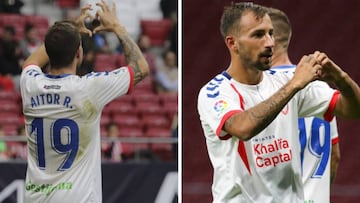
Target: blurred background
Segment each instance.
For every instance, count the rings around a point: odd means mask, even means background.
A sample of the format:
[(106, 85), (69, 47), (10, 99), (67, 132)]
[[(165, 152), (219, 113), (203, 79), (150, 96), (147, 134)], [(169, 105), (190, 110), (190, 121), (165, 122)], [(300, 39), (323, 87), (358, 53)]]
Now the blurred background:
[[(229, 64), (230, 56), (219, 31), (220, 19), (224, 5), (228, 5), (231, 1), (225, 0), (184, 0), (182, 9), (183, 20), (182, 24), (183, 33), (182, 38), (183, 46), (182, 91), (183, 95), (182, 100), (182, 133), (183, 137), (182, 148), (183, 153), (182, 172), (182, 184), (183, 202), (190, 203), (212, 202), (211, 187), (213, 170), (206, 149), (205, 138), (202, 131), (197, 110), (197, 97), (199, 89), (214, 76), (227, 68)], [(290, 58), (295, 65), (304, 54), (309, 54), (317, 50), (324, 52), (349, 74), (359, 85), (360, 81), (359, 61), (360, 47), (360, 25), (359, 21), (360, 17), (360, 1), (316, 0), (310, 1), (254, 0), (255, 3), (280, 9), (287, 14), (292, 24), (293, 34), (289, 49)], [(357, 173), (360, 169), (359, 153), (357, 149), (360, 143), (360, 121), (338, 119), (338, 126), (341, 154), (341, 159), (336, 179), (331, 191), (331, 203), (360, 202), (360, 177)]]
[[(104, 108), (101, 119), (103, 182), (103, 194), (104, 202), (177, 202), (178, 138), (178, 26), (178, 0), (116, 0), (117, 14), (120, 21), (127, 29), (132, 38), (136, 41), (149, 63), (151, 74), (132, 89), (131, 94), (119, 98), (110, 103)], [(21, 100), (19, 89), (19, 81), (22, 63), (36, 48), (42, 44), (48, 28), (55, 22), (61, 20), (71, 20), (77, 18), (81, 7), (88, 3), (92, 3), (94, 10), (93, 15), (98, 9), (94, 0), (0, 0), (0, 7), (0, 184), (0, 202), (21, 202), (18, 196), (21, 192), (21, 183), (17, 189), (9, 189), (18, 180), (23, 180), (25, 176), (27, 150)], [(96, 34), (91, 38), (82, 35), (82, 40), (84, 51), (84, 60), (77, 74), (81, 76), (93, 71), (110, 71), (116, 68), (127, 65), (125, 59), (122, 48), (114, 34), (105, 32)], [(89, 29), (93, 29), (93, 24), (89, 21), (87, 25)]]

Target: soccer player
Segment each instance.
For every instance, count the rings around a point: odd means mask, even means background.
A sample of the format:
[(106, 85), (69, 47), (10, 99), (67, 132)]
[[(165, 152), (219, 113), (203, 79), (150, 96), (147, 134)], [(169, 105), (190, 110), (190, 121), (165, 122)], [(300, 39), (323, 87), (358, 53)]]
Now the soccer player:
[[(351, 118), (360, 118), (360, 89), (356, 83), (325, 54), (317, 51), (312, 54), (303, 56), (298, 64), (294, 74), (286, 73), (271, 74), (265, 71), (270, 69), (274, 45), (272, 22), (264, 7), (251, 3), (233, 3), (225, 7), (221, 20), (221, 32), (230, 54), (231, 60), (228, 68), (216, 76), (201, 88), (198, 98), (198, 111), (206, 139), (209, 156), (214, 169), (212, 192), (214, 202), (304, 202), (304, 195), (301, 177), (299, 136), (298, 131), (298, 117), (316, 116), (330, 121), (334, 115)], [(336, 86), (337, 90), (330, 88), (323, 83), (315, 82), (320, 79), (331, 82)]]
[[(80, 17), (75, 26), (69, 22), (56, 22), (49, 30), (45, 37), (45, 44), (35, 51), (24, 63), (21, 78), (21, 92), (23, 104), (23, 110), (26, 120), (26, 131), (29, 150), (25, 197), (25, 202), (42, 202), (61, 203), (65, 202), (88, 203), (92, 202), (97, 203), (102, 202), (100, 135), (100, 118), (103, 107), (115, 98), (130, 92), (132, 87), (144, 78), (148, 73), (148, 65), (136, 44), (129, 36), (125, 28), (116, 17), (114, 4), (111, 9), (105, 2), (102, 1), (96, 4), (102, 9), (96, 12), (101, 23), (93, 32), (111, 31), (117, 36), (123, 48), (128, 65), (109, 72), (92, 72), (82, 77), (76, 76), (76, 70), (83, 58), (83, 52), (81, 43), (80, 32), (92, 34), (84, 25), (84, 21), (89, 15), (90, 4), (82, 9)], [(45, 74), (40, 68), (49, 62), (50, 66), (49, 72)]]
[[(304, 193), (305, 203), (311, 203), (322, 202), (320, 203), (330, 202), (330, 185), (333, 181), (336, 174), (340, 158), (340, 153), (336, 120), (335, 117), (330, 123), (321, 119), (315, 117), (299, 118), (299, 136), (301, 149), (300, 153), (302, 172), (302, 180), (304, 184)], [(288, 55), (288, 48), (292, 32), (290, 21), (285, 13), (275, 8), (269, 8), (269, 13), (274, 29), (274, 34), (275, 44), (273, 56), (271, 72), (275, 71), (294, 72), (296, 67), (294, 64), (292, 64)], [(316, 190), (321, 187), (321, 190)]]

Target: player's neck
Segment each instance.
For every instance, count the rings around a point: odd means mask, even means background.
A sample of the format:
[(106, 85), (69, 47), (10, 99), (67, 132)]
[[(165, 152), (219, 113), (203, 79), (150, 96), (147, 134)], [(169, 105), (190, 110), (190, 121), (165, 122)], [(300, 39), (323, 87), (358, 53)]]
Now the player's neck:
[(273, 57), (272, 58), (272, 62), (271, 66), (274, 67), (274, 66), (287, 65), (292, 65), (292, 63), (289, 58), (287, 53), (274, 53)]
[(255, 69), (250, 68), (246, 68), (240, 63), (232, 61), (232, 62), (229, 67), (226, 71), (233, 79), (241, 83), (251, 85), (255, 85), (259, 83), (262, 79), (262, 71)]
[(54, 69), (50, 68), (49, 73), (51, 75), (56, 75), (71, 74), (75, 75), (76, 73), (76, 68), (70, 67), (62, 67), (64, 68)]

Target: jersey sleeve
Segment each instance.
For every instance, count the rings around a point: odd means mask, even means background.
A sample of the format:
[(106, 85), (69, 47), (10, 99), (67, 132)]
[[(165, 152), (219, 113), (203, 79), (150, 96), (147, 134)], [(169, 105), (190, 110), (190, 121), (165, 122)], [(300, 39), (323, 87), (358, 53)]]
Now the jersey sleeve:
[(114, 99), (122, 95), (130, 93), (132, 88), (133, 80), (133, 70), (129, 67), (121, 67), (121, 68), (114, 70), (110, 72), (93, 72), (88, 74), (84, 76), (87, 81), (85, 87), (89, 92), (92, 99), (96, 100), (96, 103), (101, 107), (105, 106), (108, 103)]
[(35, 82), (35, 79), (41, 75), (43, 75), (43, 73), (40, 67), (36, 65), (28, 65), (22, 70), (20, 78), (20, 85), (21, 93), (25, 99), (26, 97), (28, 90), (29, 92), (29, 88), (33, 87), (33, 83)]
[(238, 98), (234, 97), (234, 92), (228, 93), (226, 91), (218, 90), (212, 90), (212, 88), (208, 86), (204, 86), (201, 90), (199, 94), (198, 101), (198, 109), (200, 116), (200, 120), (204, 123), (210, 127), (211, 131), (215, 133), (220, 139), (224, 139), (227, 134), (226, 132), (222, 130), (224, 124), (227, 119), (236, 113), (243, 111), (243, 108), (241, 108), (240, 101)]
[(318, 81), (314, 81), (307, 86), (299, 92), (299, 117), (306, 117), (313, 116), (318, 117), (327, 121), (330, 121), (334, 118), (332, 113), (337, 101), (338, 97), (338, 91), (329, 87), (325, 82)]
[(339, 140), (338, 136), (337, 121), (335, 117), (330, 123), (330, 131), (331, 141), (332, 145), (337, 144)]

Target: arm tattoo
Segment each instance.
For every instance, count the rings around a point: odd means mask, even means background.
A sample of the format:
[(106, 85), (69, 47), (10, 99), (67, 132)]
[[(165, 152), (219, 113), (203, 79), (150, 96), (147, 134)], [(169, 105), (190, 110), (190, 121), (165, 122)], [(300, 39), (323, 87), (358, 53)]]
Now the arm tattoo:
[(140, 69), (140, 64), (139, 64), (142, 59), (142, 54), (140, 50), (137, 46), (135, 42), (127, 35), (125, 35), (120, 38), (119, 39), (120, 42), (123, 48), (126, 61), (132, 68), (134, 72), (134, 82), (135, 84), (141, 81), (144, 77), (144, 76)]
[(294, 94), (289, 93), (287, 89), (287, 85), (283, 87), (276, 93), (272, 96), (266, 100), (262, 102), (255, 108), (249, 110), (250, 119), (255, 123), (257, 127), (255, 129), (256, 133), (260, 132), (268, 126), (277, 116), (282, 109), (288, 102), (292, 97)]

